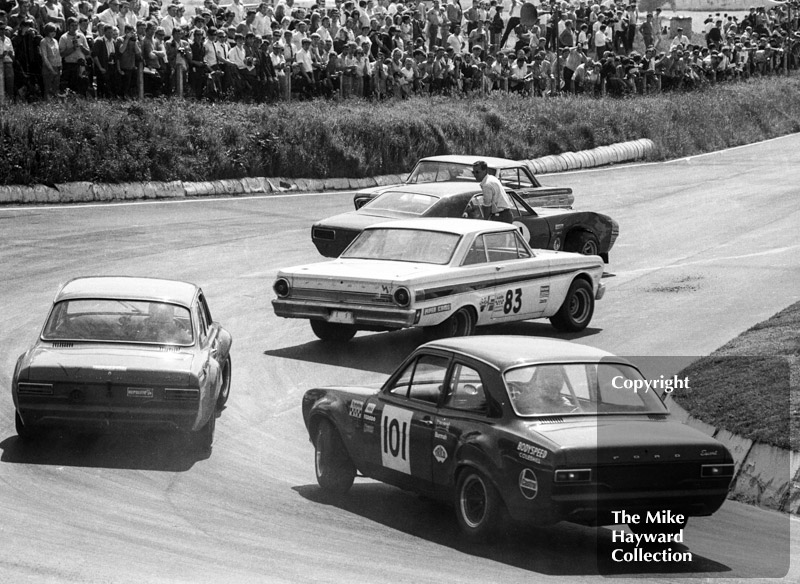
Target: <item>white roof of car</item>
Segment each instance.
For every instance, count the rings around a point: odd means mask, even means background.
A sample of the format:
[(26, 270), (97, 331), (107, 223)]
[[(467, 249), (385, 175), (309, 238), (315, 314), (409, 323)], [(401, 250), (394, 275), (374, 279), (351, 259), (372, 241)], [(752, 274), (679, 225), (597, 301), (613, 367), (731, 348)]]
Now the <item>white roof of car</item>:
[(99, 299), (111, 298), (117, 299), (163, 301), (190, 306), (198, 289), (197, 285), (179, 281), (153, 278), (118, 276), (100, 276), (98, 277), (82, 277), (71, 280), (64, 285), (56, 296), (55, 301), (86, 298)]
[(475, 162), (481, 160), (485, 162), (490, 168), (500, 168), (524, 166), (523, 162), (507, 159), (494, 157), (474, 155), (440, 155), (436, 156), (426, 157), (420, 160), (471, 165)]
[(412, 219), (384, 222), (365, 228), (369, 230), (376, 229), (411, 229), (423, 231), (433, 231), (451, 233), (461, 235), (476, 233), (495, 232), (517, 230), (512, 224), (482, 220), (451, 218), (416, 218)]

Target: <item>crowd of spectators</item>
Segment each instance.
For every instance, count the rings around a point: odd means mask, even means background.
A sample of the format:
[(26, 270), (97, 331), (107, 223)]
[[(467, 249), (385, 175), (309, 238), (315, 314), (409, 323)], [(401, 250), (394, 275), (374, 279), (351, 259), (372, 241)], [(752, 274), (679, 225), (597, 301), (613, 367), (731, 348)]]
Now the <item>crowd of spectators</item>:
[(670, 35), (659, 10), (641, 15), (634, 1), (547, 0), (523, 5), (520, 0), (330, 0), (303, 9), (292, 0), (278, 0), (246, 5), (239, 0), (221, 8), (209, 0), (190, 14), (180, 0), (36, 0), (0, 0), (0, 35), (6, 100), (52, 99), (70, 92), (87, 97), (128, 99), (143, 95), (179, 95), (199, 99), (244, 99), (256, 101), (320, 96), (402, 98), (415, 94), (461, 94), (508, 91), (540, 96), (566, 92), (621, 95), (630, 93), (692, 88), (699, 84), (764, 75), (796, 68), (800, 52), (799, 9), (793, 2), (777, 3), (770, 9), (752, 7), (742, 19), (724, 14), (709, 15), (704, 23), (703, 42), (695, 45), (680, 29)]

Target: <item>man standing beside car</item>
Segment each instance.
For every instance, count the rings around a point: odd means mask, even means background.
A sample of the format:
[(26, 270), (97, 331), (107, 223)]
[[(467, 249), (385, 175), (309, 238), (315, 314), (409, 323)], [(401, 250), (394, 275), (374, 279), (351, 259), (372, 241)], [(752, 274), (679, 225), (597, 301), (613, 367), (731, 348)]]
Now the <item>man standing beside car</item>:
[(509, 223), (513, 223), (513, 218), (511, 210), (512, 206), (511, 200), (502, 184), (498, 178), (488, 173), (488, 164), (484, 161), (480, 160), (473, 163), (472, 173), (477, 181), (479, 181), (483, 195), (483, 201), (484, 217), (493, 221), (499, 221)]

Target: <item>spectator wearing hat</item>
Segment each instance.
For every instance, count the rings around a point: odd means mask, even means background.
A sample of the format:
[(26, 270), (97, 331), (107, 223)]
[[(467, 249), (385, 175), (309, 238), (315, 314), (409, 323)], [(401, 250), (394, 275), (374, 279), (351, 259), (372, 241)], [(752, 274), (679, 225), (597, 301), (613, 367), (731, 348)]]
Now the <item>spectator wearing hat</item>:
[(97, 82), (97, 96), (103, 98), (111, 97), (118, 94), (117, 83), (117, 61), (116, 48), (114, 36), (118, 31), (115, 26), (98, 23), (98, 26), (102, 27), (102, 36), (95, 40), (92, 47), (92, 59), (94, 66), (95, 75)]
[(270, 59), (275, 76), (274, 83), (271, 88), (277, 97), (286, 97), (288, 92), (288, 83), (286, 71), (287, 67), (286, 61), (284, 55), (284, 47), (282, 43), (277, 41), (272, 43), (272, 52), (270, 55)]

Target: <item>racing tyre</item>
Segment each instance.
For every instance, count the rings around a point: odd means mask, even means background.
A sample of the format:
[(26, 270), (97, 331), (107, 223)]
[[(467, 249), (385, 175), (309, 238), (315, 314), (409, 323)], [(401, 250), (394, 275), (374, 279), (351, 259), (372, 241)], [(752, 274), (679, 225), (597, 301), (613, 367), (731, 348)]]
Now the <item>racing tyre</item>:
[(584, 255), (599, 255), (599, 243), (597, 239), (593, 234), (583, 231), (579, 232), (572, 232), (567, 238), (564, 245), (564, 251), (583, 254)]
[(221, 372), (222, 382), (216, 406), (216, 411), (221, 411), (225, 406), (230, 394), (231, 379), (232, 373), (232, 364), (230, 354), (223, 363)]
[(315, 447), (315, 472), (318, 483), (325, 492), (336, 495), (343, 495), (349, 490), (353, 483), (356, 475), (356, 468), (349, 456), (339, 434), (326, 419), (319, 423), (314, 443)]
[(503, 503), (494, 485), (481, 473), (473, 469), (468, 469), (460, 474), (457, 484), (455, 505), (458, 523), (460, 528), (466, 537), (474, 541), (485, 541), (497, 534), (503, 510)]
[(357, 330), (354, 326), (345, 324), (335, 323), (319, 320), (310, 320), (311, 327), (316, 336), (320, 339), (327, 342), (345, 342), (350, 340), (355, 334)]
[(434, 339), (465, 336), (470, 336), (474, 334), (476, 325), (476, 320), (471, 310), (467, 307), (462, 307), (440, 324), (427, 327), (424, 328), (425, 336), (429, 339)]
[(192, 442), (196, 449), (204, 453), (209, 453), (212, 449), (215, 431), (216, 417), (216, 411), (213, 411), (209, 419), (205, 425), (191, 435)]
[(594, 296), (592, 286), (585, 280), (581, 278), (573, 281), (562, 305), (556, 314), (550, 317), (550, 322), (557, 330), (569, 332), (577, 332), (586, 328), (591, 320), (594, 308)]
[(36, 429), (31, 426), (25, 426), (18, 412), (15, 412), (15, 428), (18, 435), (20, 439), (25, 440), (33, 440), (40, 436), (40, 431)]

